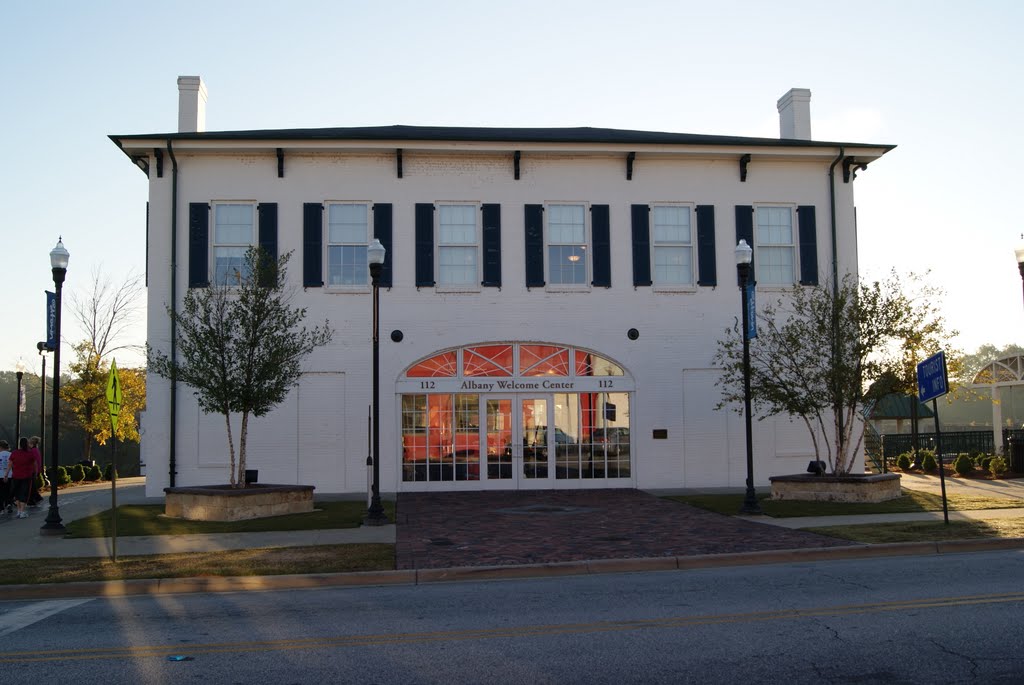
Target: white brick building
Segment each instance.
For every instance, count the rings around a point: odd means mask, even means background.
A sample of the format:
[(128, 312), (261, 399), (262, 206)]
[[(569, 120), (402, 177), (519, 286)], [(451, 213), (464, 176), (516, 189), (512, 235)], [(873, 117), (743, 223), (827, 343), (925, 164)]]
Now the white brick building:
[[(312, 323), (328, 318), (336, 331), (332, 344), (313, 353), (288, 400), (270, 415), (250, 422), (248, 466), (259, 470), (259, 482), (314, 484), (320, 492), (366, 492), (371, 374), (371, 299), (365, 249), (375, 235), (387, 248), (381, 291), (381, 490), (743, 486), (746, 473), (742, 416), (714, 408), (719, 398), (712, 361), (717, 339), (741, 312), (733, 252), (739, 237), (754, 245), (759, 297), (770, 297), (794, 283), (814, 285), (858, 268), (852, 175), (892, 146), (811, 141), (808, 91), (794, 89), (779, 102), (782, 140), (599, 129), (511, 129), (390, 127), (204, 132), (206, 91), (197, 77), (182, 77), (178, 133), (111, 136), (150, 179), (147, 264), (149, 345), (169, 352), (172, 333), (165, 306), (217, 278), (247, 245), (257, 242), (278, 253), (294, 251), (289, 277)], [(160, 495), (164, 486), (221, 483), (227, 479), (227, 443), (222, 417), (201, 415), (190, 389), (150, 375), (142, 446), (149, 495)], [(763, 485), (771, 475), (803, 471), (813, 451), (803, 424), (772, 419), (754, 425), (755, 480)]]

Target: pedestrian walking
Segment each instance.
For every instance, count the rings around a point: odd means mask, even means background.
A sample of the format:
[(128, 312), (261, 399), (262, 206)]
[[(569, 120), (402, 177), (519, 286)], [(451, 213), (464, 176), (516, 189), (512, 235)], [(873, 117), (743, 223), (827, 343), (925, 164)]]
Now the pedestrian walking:
[(11, 452), (4, 475), (6, 480), (9, 478), (13, 484), (13, 494), (17, 508), (16, 519), (28, 518), (28, 514), (25, 510), (31, 487), (31, 480), (34, 476), (36, 467), (35, 457), (28, 447), (28, 439), (24, 437), (20, 439), (18, 448)]
[(0, 481), (0, 513), (6, 512), (8, 514), (12, 514), (11, 484), (10, 480), (6, 477), (11, 452), (9, 444), (6, 440), (0, 440), (0, 474), (2, 474), (2, 481)]
[(33, 453), (35, 461), (35, 473), (32, 478), (29, 497), (27, 503), (30, 507), (37, 508), (43, 499), (39, 491), (40, 476), (43, 474), (43, 458), (39, 449), (39, 445), (41, 441), (38, 436), (33, 436), (28, 439), (29, 451)]

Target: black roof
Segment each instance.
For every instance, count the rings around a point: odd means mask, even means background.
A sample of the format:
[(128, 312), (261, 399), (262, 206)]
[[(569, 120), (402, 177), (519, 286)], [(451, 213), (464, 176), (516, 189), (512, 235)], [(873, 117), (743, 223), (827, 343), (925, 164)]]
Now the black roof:
[(618, 144), (757, 146), (877, 148), (893, 149), (895, 145), (880, 145), (803, 140), (709, 135), (584, 127), (566, 128), (517, 128), (416, 126), (395, 125), (391, 126), (327, 128), (271, 129), (262, 130), (118, 135), (109, 136), (116, 141), (125, 141), (156, 138), (175, 140), (305, 140), (343, 141), (347, 140), (380, 141), (450, 141), (468, 142)]

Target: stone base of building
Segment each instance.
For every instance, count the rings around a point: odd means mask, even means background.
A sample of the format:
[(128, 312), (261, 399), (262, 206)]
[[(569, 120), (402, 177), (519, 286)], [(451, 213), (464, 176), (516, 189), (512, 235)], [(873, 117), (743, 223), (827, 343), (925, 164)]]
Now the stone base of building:
[(831, 475), (797, 474), (770, 477), (772, 489), (772, 499), (787, 500), (848, 502), (880, 502), (898, 498), (902, 495), (899, 474), (889, 473), (885, 474), (850, 474), (841, 476)]
[(170, 517), (204, 521), (235, 521), (284, 515), (288, 514), (312, 512), (314, 486), (300, 485), (251, 484), (244, 488), (233, 488), (229, 485), (221, 485), (165, 488), (165, 515)]

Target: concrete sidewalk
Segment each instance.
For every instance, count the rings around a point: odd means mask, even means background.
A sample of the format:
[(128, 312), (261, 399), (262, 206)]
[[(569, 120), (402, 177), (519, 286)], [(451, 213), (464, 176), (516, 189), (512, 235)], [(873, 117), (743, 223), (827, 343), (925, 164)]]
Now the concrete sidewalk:
[[(302, 531), (286, 531), (197, 535), (141, 536), (117, 537), (117, 556), (202, 552), (236, 549), (358, 543), (395, 543), (395, 525), (388, 526)], [(39, 535), (49, 511), (49, 497), (47, 492), (44, 501), (36, 508), (29, 508), (29, 519), (18, 519), (0, 513), (0, 558), (19, 559), (70, 557), (111, 557), (113, 544), (111, 538), (64, 539), (60, 536)], [(58, 491), (58, 508), (63, 524), (111, 509), (112, 501), (110, 483), (99, 483)], [(116, 492), (117, 504), (163, 504), (163, 498), (145, 498), (145, 477), (119, 479)]]

